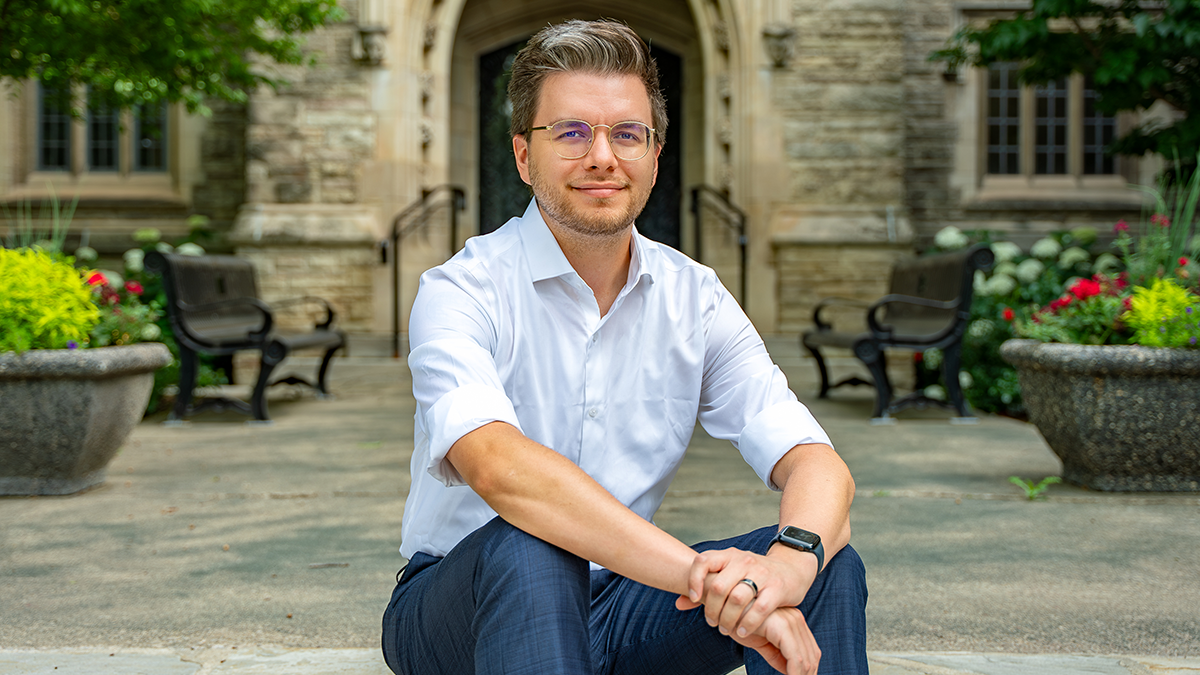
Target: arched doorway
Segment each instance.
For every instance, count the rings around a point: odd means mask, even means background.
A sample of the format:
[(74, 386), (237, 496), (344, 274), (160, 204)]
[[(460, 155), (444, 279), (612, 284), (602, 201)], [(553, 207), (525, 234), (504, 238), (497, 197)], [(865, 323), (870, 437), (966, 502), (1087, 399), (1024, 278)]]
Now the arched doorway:
[[(453, 47), (451, 81), (451, 122), (452, 154), (448, 166), (452, 182), (468, 186), (470, 212), (467, 216), (477, 232), (490, 232), (524, 210), (530, 195), (528, 187), (522, 183), (513, 165), (505, 73), (512, 59), (528, 37), (547, 24), (571, 18), (590, 19), (600, 18), (589, 9), (565, 10), (561, 2), (518, 3), (513, 0), (469, 0), (462, 9)], [(699, 42), (687, 0), (667, 0), (650, 7), (647, 3), (621, 2), (605, 7), (604, 16), (624, 21), (649, 42), (660, 71), (670, 122), (667, 141), (660, 159), (658, 179), (650, 200), (636, 224), (643, 234), (679, 249), (688, 247), (683, 186), (702, 181), (704, 174), (704, 74)]]

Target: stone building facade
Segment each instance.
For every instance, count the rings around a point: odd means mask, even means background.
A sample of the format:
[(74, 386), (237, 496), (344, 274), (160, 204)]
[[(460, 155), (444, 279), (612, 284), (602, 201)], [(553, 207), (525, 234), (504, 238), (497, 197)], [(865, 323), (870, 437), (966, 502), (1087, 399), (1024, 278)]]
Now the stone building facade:
[[(963, 23), (1013, 9), (1013, 2), (962, 0), (615, 0), (598, 12), (593, 3), (552, 0), (343, 0), (347, 19), (309, 36), (306, 48), (318, 57), (317, 66), (281, 68), (291, 86), (255, 92), (247, 106), (216, 105), (209, 119), (169, 109), (165, 167), (153, 173), (128, 166), (98, 172), (89, 166), (92, 128), (86, 119), (60, 126), (71, 139), (68, 165), (44, 166), (43, 146), (52, 135), (33, 83), (6, 83), (20, 95), (0, 97), (0, 202), (40, 201), (52, 191), (81, 199), (73, 231), (112, 257), (131, 244), (127, 234), (140, 227), (157, 226), (169, 237), (183, 232), (188, 214), (207, 214), (221, 234), (220, 248), (255, 260), (267, 298), (315, 294), (331, 299), (351, 332), (387, 334), (396, 308), (402, 331), (420, 272), (446, 259), (466, 238), (502, 224), (482, 215), (497, 193), (525, 201), (487, 162), (505, 140), (489, 139), (487, 128), (504, 112), (480, 92), (496, 92), (504, 58), (542, 25), (568, 18), (612, 17), (625, 21), (651, 42), (670, 71), (674, 134), (664, 151), (673, 163), (657, 189), (666, 193), (654, 222), (686, 253), (698, 250), (735, 293), (741, 293), (740, 241), (746, 245), (744, 302), (752, 319), (763, 333), (794, 332), (808, 326), (815, 301), (830, 295), (872, 300), (885, 290), (891, 260), (925, 246), (945, 226), (1003, 231), (1024, 245), (1046, 232), (1085, 224), (1107, 231), (1118, 217), (1138, 214), (1139, 196), (1124, 185), (1151, 182), (1159, 167), (1151, 160), (1124, 160), (1099, 175), (1083, 170), (1086, 83), (1075, 77), (1054, 92), (997, 89), (988, 72), (949, 72), (926, 57)], [(1057, 171), (1033, 169), (1042, 99), (1065, 102), (1059, 121), (1065, 150)], [(722, 194), (746, 216), (744, 238), (717, 218), (713, 199), (692, 211), (692, 190), (702, 185), (706, 195)], [(1019, 139), (1009, 149), (1024, 167), (997, 172), (991, 157), (1004, 151), (993, 132), (1020, 127)], [(137, 124), (121, 131), (118, 147), (137, 155)], [(998, 117), (989, 106), (997, 91), (1012, 108)], [(430, 209), (409, 208), (428, 192)], [(461, 187), (463, 199), (456, 203), (448, 185)]]

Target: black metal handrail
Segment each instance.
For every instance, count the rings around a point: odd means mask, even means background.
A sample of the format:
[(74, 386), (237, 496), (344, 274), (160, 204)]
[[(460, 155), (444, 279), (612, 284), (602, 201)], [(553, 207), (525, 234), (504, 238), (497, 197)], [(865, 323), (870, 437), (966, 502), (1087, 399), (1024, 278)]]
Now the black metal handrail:
[[(449, 258), (456, 252), (459, 211), (466, 210), (466, 193), (462, 187), (450, 184), (443, 184), (430, 188), (422, 189), (420, 198), (412, 203), (393, 218), (388, 239), (379, 242), (382, 264), (389, 263), (389, 251), (395, 250), (390, 255), (392, 267), (392, 358), (399, 358), (400, 314), (399, 306), (401, 293), (400, 270), (401, 265), (400, 242), (410, 234), (417, 231), (428, 224), (432, 215), (437, 208), (446, 205), (450, 205), (449, 250)], [(447, 199), (443, 201), (434, 201), (435, 196), (443, 192), (448, 192)]]
[(702, 198), (707, 195), (714, 206), (721, 224), (736, 232), (740, 253), (739, 288), (739, 302), (743, 310), (747, 310), (747, 256), (748, 238), (746, 232), (747, 215), (729, 199), (728, 192), (709, 185), (702, 184), (691, 188), (691, 211), (693, 216), (695, 236), (695, 260), (703, 264), (703, 249), (702, 222), (700, 211)]

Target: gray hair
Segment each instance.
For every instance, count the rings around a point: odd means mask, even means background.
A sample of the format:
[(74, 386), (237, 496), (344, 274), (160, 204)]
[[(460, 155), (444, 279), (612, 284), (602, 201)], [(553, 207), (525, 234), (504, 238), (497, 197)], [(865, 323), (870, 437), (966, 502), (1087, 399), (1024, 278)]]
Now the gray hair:
[(655, 129), (658, 146), (663, 144), (668, 123), (665, 99), (660, 88), (658, 71), (647, 44), (625, 24), (610, 20), (587, 21), (572, 20), (550, 26), (535, 34), (518, 54), (513, 64), (508, 90), (513, 110), (510, 131), (512, 136), (526, 136), (533, 125), (543, 82), (550, 74), (562, 72), (582, 72), (606, 75), (635, 75), (644, 83), (650, 101), (652, 116), (651, 124)]

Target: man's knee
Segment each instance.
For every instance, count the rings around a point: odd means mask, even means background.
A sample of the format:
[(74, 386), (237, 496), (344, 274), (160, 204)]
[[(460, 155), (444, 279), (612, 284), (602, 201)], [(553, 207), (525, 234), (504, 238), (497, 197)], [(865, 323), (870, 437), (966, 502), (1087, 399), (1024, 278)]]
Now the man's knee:
[(539, 586), (568, 584), (587, 589), (589, 581), (589, 564), (586, 560), (529, 534), (497, 517), (479, 529), (473, 536), (478, 535), (479, 553), (476, 574), (498, 584), (502, 578), (504, 584), (535, 584)]

